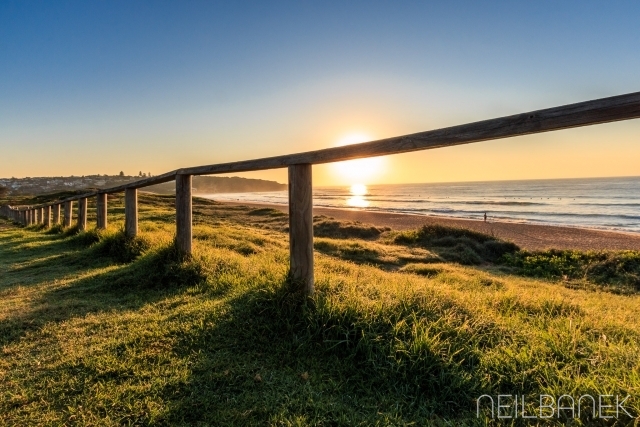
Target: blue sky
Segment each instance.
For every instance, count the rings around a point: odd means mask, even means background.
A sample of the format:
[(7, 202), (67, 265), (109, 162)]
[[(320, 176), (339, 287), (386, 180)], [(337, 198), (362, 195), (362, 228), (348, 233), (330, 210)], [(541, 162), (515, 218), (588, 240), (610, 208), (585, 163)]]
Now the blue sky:
[[(334, 146), (345, 135), (359, 133), (375, 139), (640, 90), (640, 3), (636, 2), (410, 2), (262, 2), (4, 2), (0, 3), (0, 147), (0, 176), (32, 176), (151, 171), (155, 174), (180, 167), (267, 156)], [(628, 175), (640, 175), (639, 125), (636, 121), (390, 157), (378, 182), (440, 181)], [(340, 176), (324, 165), (316, 173), (318, 184), (341, 184)], [(284, 180), (283, 170), (251, 175)]]

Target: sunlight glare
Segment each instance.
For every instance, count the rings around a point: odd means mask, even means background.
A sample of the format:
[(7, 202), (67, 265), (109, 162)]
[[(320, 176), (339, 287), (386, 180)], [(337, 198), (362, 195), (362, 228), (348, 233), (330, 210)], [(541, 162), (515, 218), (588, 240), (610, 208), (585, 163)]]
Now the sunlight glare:
[(351, 185), (350, 189), (350, 193), (355, 196), (363, 196), (367, 194), (368, 193), (367, 186), (363, 184), (355, 184)]
[(346, 201), (347, 206), (353, 207), (364, 208), (368, 207), (370, 203), (362, 196), (355, 196), (348, 198)]
[[(336, 176), (346, 183), (371, 183), (371, 181), (378, 178), (383, 170), (386, 162), (384, 158), (380, 157), (366, 158), (333, 163), (332, 168)], [(372, 140), (371, 137), (365, 134), (358, 133), (347, 135), (339, 140), (336, 145), (341, 146), (354, 144)]]

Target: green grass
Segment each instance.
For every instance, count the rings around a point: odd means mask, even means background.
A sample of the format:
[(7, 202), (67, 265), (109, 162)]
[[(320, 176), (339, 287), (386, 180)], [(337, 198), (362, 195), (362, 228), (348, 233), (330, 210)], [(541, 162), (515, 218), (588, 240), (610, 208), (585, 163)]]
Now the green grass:
[(436, 251), (443, 258), (448, 261), (469, 265), (477, 265), (489, 262), (495, 262), (501, 260), (505, 255), (517, 252), (519, 248), (515, 244), (498, 239), (494, 237), (467, 229), (437, 225), (426, 225), (418, 229), (396, 233), (392, 237), (392, 241), (397, 244), (414, 245), (425, 247)]
[(605, 286), (611, 291), (623, 293), (634, 293), (640, 291), (640, 251), (595, 251), (585, 252), (565, 250), (548, 250), (540, 252), (532, 252), (521, 251), (509, 254), (503, 260), (505, 265), (513, 266), (521, 274), (534, 277), (541, 277), (551, 279), (561, 279), (567, 282), (571, 281), (575, 284), (582, 284), (586, 286), (594, 284)]
[[(632, 395), (626, 406), (636, 417), (640, 412), (640, 296), (628, 286), (636, 268), (633, 253), (611, 254), (603, 260), (592, 254), (573, 262), (579, 269), (592, 262), (625, 266), (606, 270), (608, 285), (602, 286), (602, 275), (577, 273), (569, 279), (548, 272), (549, 254), (529, 254), (491, 237), (456, 230), (426, 229), (402, 233), (382, 229), (372, 236), (369, 226), (351, 223), (326, 225), (327, 235), (316, 239), (316, 295), (304, 301), (287, 278), (288, 252), (287, 217), (268, 210), (223, 205), (199, 199), (194, 202), (194, 256), (185, 260), (173, 248), (175, 214), (171, 197), (140, 194), (140, 238), (128, 239), (122, 233), (123, 207), (121, 198), (110, 199), (108, 231), (45, 231), (37, 227), (21, 228), (0, 221), (0, 423), (6, 425), (438, 425), (502, 425), (485, 417), (476, 419), (475, 399), (482, 394)], [(457, 247), (472, 249), (479, 260), (454, 259)], [(569, 286), (571, 279), (589, 283), (588, 287)], [(333, 222), (330, 218), (316, 218), (316, 224)], [(627, 290), (624, 294), (608, 291), (619, 286)], [(598, 424), (585, 418), (582, 424)]]

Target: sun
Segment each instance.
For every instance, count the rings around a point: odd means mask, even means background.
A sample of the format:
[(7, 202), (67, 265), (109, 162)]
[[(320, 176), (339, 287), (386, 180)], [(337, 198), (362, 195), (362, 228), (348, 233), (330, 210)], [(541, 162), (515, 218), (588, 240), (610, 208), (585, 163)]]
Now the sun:
[[(360, 184), (365, 185), (370, 183), (378, 178), (384, 170), (385, 166), (385, 159), (378, 157), (366, 158), (333, 163), (332, 168), (337, 180), (341, 181), (346, 184)], [(343, 136), (336, 144), (336, 146), (341, 146), (359, 143), (373, 140), (369, 135), (361, 133), (356, 133)]]
[(351, 185), (350, 189), (350, 193), (355, 196), (363, 196), (367, 194), (368, 192), (366, 185), (358, 183), (359, 184), (355, 184)]

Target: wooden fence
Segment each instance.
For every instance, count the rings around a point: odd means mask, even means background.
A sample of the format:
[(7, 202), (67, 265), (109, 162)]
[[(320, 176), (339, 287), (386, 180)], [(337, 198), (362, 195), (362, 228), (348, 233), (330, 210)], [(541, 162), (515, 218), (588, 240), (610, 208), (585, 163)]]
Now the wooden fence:
[[(640, 92), (629, 94), (589, 101), (435, 130), (346, 146), (259, 159), (186, 168), (176, 170), (123, 185), (40, 205), (15, 207), (9, 206), (0, 206), (0, 214), (26, 226), (43, 223), (46, 228), (62, 222), (66, 228), (72, 225), (73, 202), (77, 202), (79, 207), (77, 221), (80, 230), (87, 230), (87, 202), (89, 197), (96, 197), (98, 229), (107, 229), (107, 194), (125, 192), (125, 233), (132, 238), (138, 234), (138, 213), (137, 190), (152, 185), (172, 181), (176, 182), (176, 247), (185, 254), (192, 254), (192, 176), (263, 170), (288, 167), (289, 208), (290, 272), (292, 279), (299, 283), (307, 294), (312, 294), (314, 285), (313, 262), (312, 180), (312, 165), (437, 148), (603, 123), (640, 118)], [(64, 206), (64, 218), (60, 215)]]

